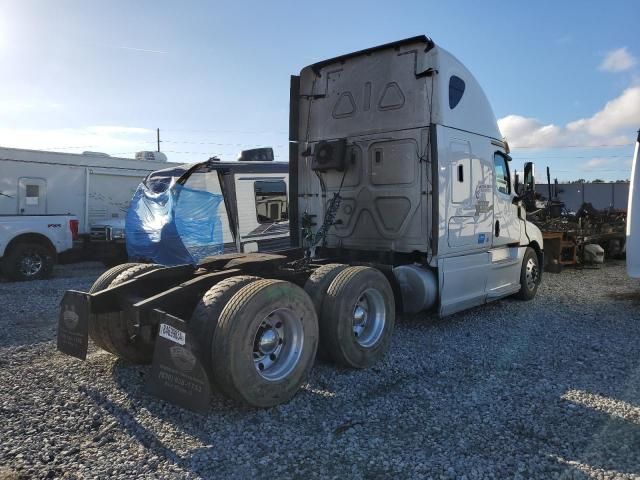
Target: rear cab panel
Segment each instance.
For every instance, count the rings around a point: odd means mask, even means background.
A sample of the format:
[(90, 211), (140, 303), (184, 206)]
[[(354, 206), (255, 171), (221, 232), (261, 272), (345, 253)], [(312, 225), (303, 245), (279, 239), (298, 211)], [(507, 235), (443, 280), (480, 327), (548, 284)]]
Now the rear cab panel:
[[(391, 250), (399, 252), (427, 251), (430, 227), (428, 150), (429, 140), (429, 115), (428, 102), (431, 82), (424, 72), (425, 51), (433, 45), (423, 36), (392, 45), (315, 64), (302, 70), (300, 80), (298, 137), (302, 144), (298, 149), (298, 222), (306, 211), (321, 221), (326, 204), (340, 189), (342, 200), (336, 218), (336, 225), (327, 234), (327, 247), (368, 250)], [(319, 174), (326, 187), (326, 198), (322, 196), (321, 180), (309, 167), (311, 159), (303, 153), (315, 150), (319, 141), (346, 138), (346, 172), (330, 171)], [(424, 161), (415, 161), (420, 156)]]

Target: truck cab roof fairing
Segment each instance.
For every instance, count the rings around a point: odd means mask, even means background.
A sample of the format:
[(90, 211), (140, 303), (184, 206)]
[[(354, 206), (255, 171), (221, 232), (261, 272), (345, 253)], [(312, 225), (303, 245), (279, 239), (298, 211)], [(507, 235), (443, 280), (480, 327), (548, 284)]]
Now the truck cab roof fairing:
[[(453, 55), (441, 47), (436, 47), (437, 52), (438, 88), (436, 92), (440, 100), (435, 104), (439, 106), (439, 115), (434, 117), (437, 123), (482, 135), (501, 141), (502, 139), (493, 110), (481, 86), (469, 70)], [(464, 83), (464, 91), (459, 101), (454, 107), (450, 109), (449, 98), (450, 81), (453, 76), (460, 78)]]
[(425, 51), (427, 51), (435, 45), (431, 39), (424, 35), (420, 35), (412, 37), (361, 50), (342, 55), (318, 62), (309, 66), (317, 75), (323, 67), (335, 63), (342, 62), (348, 59), (362, 55), (366, 55), (377, 51), (392, 48), (396, 48), (418, 42), (425, 43), (426, 48)]
[[(357, 119), (349, 120), (350, 116), (359, 116), (357, 123), (369, 123), (373, 130), (395, 130), (387, 121), (384, 126), (369, 116), (375, 111), (387, 108), (383, 99), (385, 92), (389, 93), (388, 98), (406, 96), (407, 106), (413, 104), (412, 112), (414, 117), (410, 122), (416, 126), (426, 126), (431, 122), (464, 130), (499, 140), (503, 140), (492, 109), (483, 90), (471, 72), (454, 56), (427, 37), (422, 35), (339, 56), (312, 64), (302, 69), (300, 73), (300, 97), (320, 100), (338, 92), (344, 96), (336, 104), (331, 115), (331, 123), (337, 122), (345, 127)], [(423, 92), (416, 91), (414, 82), (408, 95), (401, 80), (383, 72), (372, 73), (359, 66), (367, 64), (358, 58), (368, 57), (379, 54), (383, 62), (393, 62), (393, 67), (408, 74), (408, 69), (399, 67), (402, 62), (410, 62), (414, 80), (423, 77)], [(309, 133), (309, 142), (357, 133), (350, 128), (341, 135), (334, 135), (338, 130), (315, 124), (312, 119), (310, 133), (304, 128), (300, 129), (300, 140), (306, 140), (305, 133)], [(449, 105), (450, 80), (453, 75), (464, 81), (464, 93), (453, 109)], [(420, 104), (426, 101), (425, 94), (430, 95), (431, 84), (434, 90), (432, 110), (427, 117), (416, 114)], [(360, 80), (363, 85), (349, 85), (355, 88), (345, 88), (345, 75), (350, 77), (349, 83), (356, 83)], [(374, 77), (383, 81), (383, 85), (376, 85), (376, 81), (367, 81)], [(371, 94), (370, 105), (362, 99)], [(400, 87), (401, 93), (397, 93), (396, 86)], [(384, 50), (395, 50), (395, 54)], [(435, 77), (428, 76), (435, 71)]]

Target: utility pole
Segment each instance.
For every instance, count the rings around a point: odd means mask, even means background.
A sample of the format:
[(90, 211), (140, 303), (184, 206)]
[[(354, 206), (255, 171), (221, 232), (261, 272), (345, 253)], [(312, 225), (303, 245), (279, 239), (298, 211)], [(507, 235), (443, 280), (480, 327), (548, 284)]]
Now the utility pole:
[(160, 142), (161, 144), (160, 137), (160, 130), (161, 129), (157, 128), (157, 152), (160, 152)]

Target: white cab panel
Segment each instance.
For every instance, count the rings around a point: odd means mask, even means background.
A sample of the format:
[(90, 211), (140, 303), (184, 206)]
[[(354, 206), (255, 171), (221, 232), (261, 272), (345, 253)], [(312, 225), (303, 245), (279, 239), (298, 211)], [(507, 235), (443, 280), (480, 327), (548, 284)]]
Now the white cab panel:
[(627, 271), (629, 276), (635, 278), (640, 278), (640, 173), (638, 169), (640, 142), (640, 132), (636, 142), (633, 160), (627, 214), (626, 242), (626, 255)]
[(490, 256), (488, 252), (484, 252), (469, 255), (441, 258), (438, 262), (440, 297), (440, 315), (445, 316), (478, 305), (485, 304), (487, 275), (490, 263)]
[(487, 295), (487, 301), (497, 299), (517, 292), (520, 288), (520, 282), (521, 264), (525, 253), (526, 247), (504, 247), (502, 248), (493, 249), (489, 252), (491, 265), (488, 273), (486, 289)]
[(493, 150), (489, 138), (438, 125), (437, 130), (438, 152), (438, 212), (439, 216), (438, 247), (438, 257), (447, 256), (470, 251), (487, 251), (491, 246), (493, 227)]

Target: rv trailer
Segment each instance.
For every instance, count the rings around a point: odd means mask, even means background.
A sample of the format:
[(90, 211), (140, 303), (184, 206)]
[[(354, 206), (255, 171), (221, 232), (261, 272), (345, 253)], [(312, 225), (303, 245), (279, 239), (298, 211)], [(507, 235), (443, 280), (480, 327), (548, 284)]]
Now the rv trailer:
[[(255, 161), (245, 160), (248, 151), (243, 151), (237, 161), (220, 161), (215, 157), (203, 162), (160, 170), (149, 174), (140, 185), (132, 201), (126, 224), (122, 223), (122, 242), (126, 242), (129, 259), (167, 263), (172, 263), (183, 257), (166, 255), (166, 251), (176, 253), (176, 246), (183, 243), (179, 238), (161, 238), (171, 220), (162, 207), (169, 197), (159, 195), (161, 191), (169, 195), (169, 190), (178, 185), (192, 192), (203, 192), (220, 196), (224, 192), (224, 201), (211, 210), (199, 213), (200, 217), (190, 207), (183, 207), (184, 195), (175, 195), (175, 201), (181, 206), (179, 210), (185, 217), (182, 223), (189, 222), (195, 230), (202, 230), (210, 217), (215, 216), (219, 222), (211, 234), (219, 239), (219, 253), (246, 252), (268, 252), (289, 248), (288, 193), (288, 162), (274, 162), (272, 148), (261, 148), (256, 150), (269, 152), (268, 161)], [(156, 258), (144, 255), (150, 251), (156, 252)], [(233, 210), (231, 217), (227, 214), (227, 209)], [(199, 205), (193, 205), (194, 209), (200, 210)], [(235, 223), (230, 222), (228, 218), (235, 218)], [(143, 218), (137, 213), (140, 209)]]
[(115, 157), (95, 152), (86, 152), (79, 154), (8, 148), (0, 148), (0, 215), (29, 215), (74, 214), (79, 218), (78, 234), (89, 235), (91, 224), (106, 219), (124, 218), (128, 204), (140, 181), (151, 172), (167, 167), (166, 156), (157, 152), (139, 152), (155, 154), (151, 156), (138, 155), (137, 158), (151, 158), (143, 160)]
[[(319, 349), (321, 356), (343, 367), (366, 368), (381, 360), (389, 348), (397, 311), (411, 313), (431, 310), (443, 316), (512, 295), (527, 301), (535, 296), (542, 277), (543, 247), (541, 231), (526, 219), (526, 211), (511, 182), (509, 149), (501, 136), (489, 102), (472, 74), (452, 55), (423, 35), (314, 63), (290, 79), (290, 118), (289, 205), (292, 249), (275, 254), (237, 253), (205, 258), (196, 265), (122, 265), (103, 274), (88, 292), (68, 291), (61, 302), (57, 349), (82, 359), (86, 357), (89, 337), (101, 348), (129, 361), (153, 364), (148, 377), (148, 391), (193, 409), (208, 410), (210, 385), (243, 404), (266, 408), (290, 400), (307, 378)], [(228, 209), (229, 223), (235, 223), (234, 212)]]
[[(48, 278), (59, 255), (73, 253), (73, 257), (90, 255), (103, 259), (103, 255), (110, 255), (116, 246), (99, 242), (89, 243), (92, 223), (116, 222), (123, 219), (133, 192), (144, 176), (154, 170), (167, 165), (165, 155), (158, 152), (139, 152), (134, 159), (118, 158), (95, 152), (77, 154), (9, 148), (0, 148), (0, 255), (3, 275), (15, 280)], [(74, 228), (69, 233), (68, 223)]]

